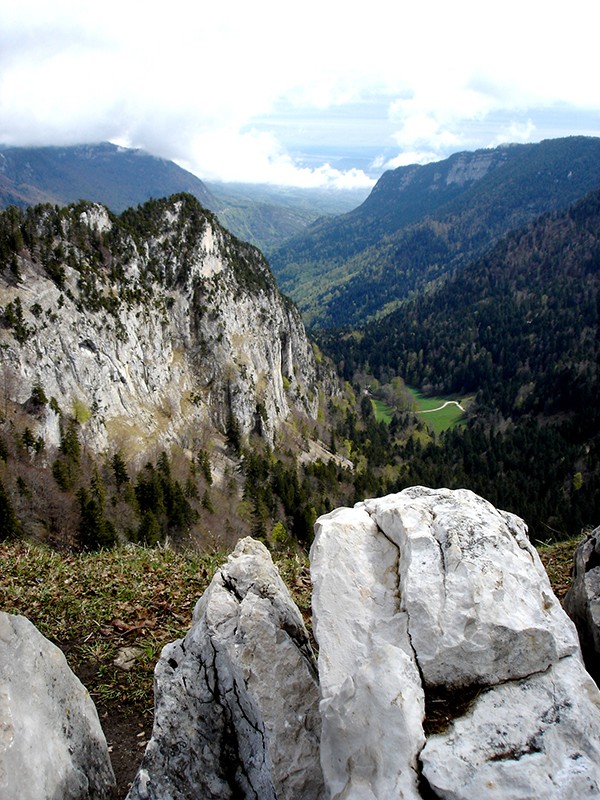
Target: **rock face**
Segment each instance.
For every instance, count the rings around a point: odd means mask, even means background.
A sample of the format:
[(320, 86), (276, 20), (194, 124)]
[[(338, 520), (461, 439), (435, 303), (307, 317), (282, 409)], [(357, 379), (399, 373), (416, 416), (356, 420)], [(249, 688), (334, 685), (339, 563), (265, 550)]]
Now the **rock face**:
[[(339, 510), (318, 519), (311, 557), (315, 635), (318, 641), (323, 717), (321, 760), (331, 800), (438, 797), (452, 799), (571, 798), (596, 797), (600, 792), (600, 692), (583, 668), (575, 629), (554, 596), (538, 556), (528, 540), (524, 523), (467, 491), (413, 489)], [(445, 725), (433, 732), (432, 722), (444, 694), (456, 702), (444, 708)]]
[(69, 668), (62, 652), (40, 634), (25, 617), (11, 615), (1, 612), (0, 617), (0, 797), (7, 800), (101, 800), (112, 797), (115, 782), (105, 738), (93, 703), (84, 687)]
[(565, 609), (576, 625), (579, 634), (583, 655), (588, 669), (596, 681), (600, 683), (600, 527), (598, 527), (577, 548), (574, 556), (573, 583), (564, 600)]
[(190, 195), (178, 195), (114, 216), (101, 206), (84, 202), (64, 209), (38, 207), (5, 219), (15, 251), (5, 256), (0, 284), (0, 305), (5, 311), (1, 328), (3, 397), (26, 405), (36, 385), (57, 402), (39, 409), (36, 425), (48, 445), (60, 442), (57, 409), (83, 423), (88, 447), (122, 449), (127, 458), (175, 443), (189, 449), (201, 430), (214, 429), (223, 433), (234, 424), (242, 435), (256, 430), (271, 443), (278, 426), (294, 411), (314, 419), (318, 406), (317, 365), (298, 312), (279, 292), (261, 252), (233, 237)]
[(311, 799), (325, 797), (319, 761), (320, 720), (318, 713), (318, 688), (315, 665), (304, 624), (264, 546), (251, 539), (243, 539), (217, 574), (195, 608), (193, 625), (184, 639), (165, 647), (155, 671), (155, 725), (139, 772), (128, 795), (129, 800), (201, 798)]

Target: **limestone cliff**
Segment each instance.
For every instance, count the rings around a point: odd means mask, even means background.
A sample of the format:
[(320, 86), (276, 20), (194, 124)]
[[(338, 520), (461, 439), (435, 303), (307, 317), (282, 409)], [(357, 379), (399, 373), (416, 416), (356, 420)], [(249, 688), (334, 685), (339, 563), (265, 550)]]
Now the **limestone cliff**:
[(177, 443), (187, 449), (203, 431), (233, 428), (243, 436), (255, 430), (271, 443), (280, 424), (295, 412), (314, 419), (318, 408), (317, 364), (298, 312), (278, 291), (268, 265), (258, 250), (234, 238), (190, 195), (176, 195), (166, 200), (153, 201), (115, 217), (103, 206), (84, 202), (64, 208), (40, 206), (21, 212), (9, 208), (0, 221), (0, 305), (3, 310), (0, 338), (2, 365), (2, 402), (26, 404), (39, 396), (50, 402), (37, 405), (38, 425), (47, 445), (59, 443), (59, 411), (83, 423), (87, 445), (96, 450), (120, 448), (130, 457)]

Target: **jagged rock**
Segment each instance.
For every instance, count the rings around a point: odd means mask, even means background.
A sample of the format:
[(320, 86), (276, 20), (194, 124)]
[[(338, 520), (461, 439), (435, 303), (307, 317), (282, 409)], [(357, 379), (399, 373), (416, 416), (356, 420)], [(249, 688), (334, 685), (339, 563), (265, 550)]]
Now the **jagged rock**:
[(462, 686), (473, 684), (492, 684), (544, 670), (558, 659), (578, 651), (577, 638), (550, 586), (547, 576), (534, 547), (529, 542), (524, 523), (515, 516), (497, 510), (485, 500), (466, 490), (431, 490), (415, 487), (398, 494), (366, 502), (364, 506), (384, 534), (400, 548), (401, 606), (409, 614), (411, 639), (426, 683), (431, 685)]
[(87, 691), (68, 666), (62, 651), (50, 642), (24, 617), (0, 612), (0, 797), (9, 800), (101, 800), (112, 796), (115, 780), (105, 739), (95, 707)]
[[(368, 501), (319, 518), (311, 553), (314, 623), (319, 649), (323, 722), (321, 751), (324, 776), (332, 800), (436, 797), (451, 800), (592, 797), (600, 791), (600, 694), (582, 666), (575, 629), (551, 591), (549, 582), (521, 520), (497, 509), (469, 491), (415, 487), (394, 495)], [(424, 715), (446, 692), (455, 702), (446, 708), (451, 727), (425, 739)], [(471, 704), (458, 702), (468, 695), (476, 698)]]
[(128, 796), (129, 800), (201, 798), (311, 799), (323, 797), (323, 782), (318, 758), (320, 727), (316, 667), (302, 618), (263, 545), (249, 538), (241, 540), (227, 562), (216, 574), (194, 611), (193, 625), (185, 638), (164, 648), (155, 672), (155, 718), (152, 736), (139, 771)]
[[(232, 419), (243, 435), (258, 430), (269, 443), (291, 411), (316, 419), (318, 407), (317, 369), (334, 385), (333, 372), (317, 364), (298, 311), (280, 292), (261, 252), (229, 235), (192, 197), (179, 195), (167, 200), (157, 200), (118, 219), (98, 204), (86, 203), (60, 211), (47, 207), (37, 212), (36, 225), (40, 236), (53, 253), (54, 280), (36, 243), (15, 253), (21, 281), (0, 280), (0, 307), (18, 302), (22, 317), (21, 336), (5, 325), (0, 329), (4, 397), (24, 406), (35, 384), (42, 386), (64, 414), (76, 416), (84, 427), (87, 445), (96, 450), (123, 448), (127, 457), (176, 444), (188, 449), (201, 430), (223, 433)], [(36, 434), (43, 434), (47, 446), (60, 444), (58, 418), (48, 407), (44, 419), (30, 422)]]
[(573, 583), (564, 600), (565, 609), (576, 625), (578, 631), (584, 658), (588, 669), (596, 681), (600, 682), (600, 527), (597, 527), (577, 548), (574, 555)]

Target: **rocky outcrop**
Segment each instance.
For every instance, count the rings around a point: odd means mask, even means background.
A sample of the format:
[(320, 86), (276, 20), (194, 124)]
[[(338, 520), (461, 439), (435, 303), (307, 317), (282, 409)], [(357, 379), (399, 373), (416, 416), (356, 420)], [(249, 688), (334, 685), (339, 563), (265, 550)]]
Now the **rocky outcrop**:
[(596, 681), (600, 683), (600, 527), (597, 527), (577, 548), (574, 555), (573, 576), (573, 583), (564, 600), (565, 609), (576, 625), (579, 635), (584, 659), (588, 669)]
[(39, 633), (26, 618), (0, 612), (0, 797), (4, 799), (37, 800), (108, 800), (112, 795), (115, 783), (106, 741), (93, 703), (87, 691), (69, 668), (62, 652)]
[(332, 798), (438, 798), (478, 800), (483, 797), (522, 798), (577, 798), (597, 796), (600, 788), (600, 694), (582, 665), (575, 629), (557, 601), (522, 521), (467, 491), (432, 490), (416, 486), (397, 495), (366, 501), (352, 509), (340, 509), (318, 520), (311, 556), (315, 634), (319, 645), (323, 721), (321, 755), (324, 777)]
[(85, 203), (63, 209), (40, 207), (3, 221), (15, 251), (3, 254), (0, 305), (4, 310), (0, 341), (2, 348), (2, 399), (25, 405), (37, 386), (53, 404), (38, 407), (36, 426), (48, 444), (59, 444), (58, 409), (84, 425), (86, 444), (95, 449), (120, 448), (127, 458), (176, 443), (190, 449), (202, 431), (235, 429), (242, 436), (255, 430), (271, 443), (278, 427), (294, 412), (314, 419), (318, 405), (317, 365), (297, 309), (279, 293), (267, 264), (258, 250), (234, 238), (188, 194), (153, 202), (115, 217), (100, 205)]
[(264, 546), (251, 539), (243, 539), (219, 571), (196, 606), (192, 627), (185, 638), (164, 648), (155, 672), (155, 725), (139, 771), (128, 796), (130, 800), (201, 798), (244, 798), (309, 800), (324, 797), (323, 782), (318, 757), (320, 729), (316, 668), (304, 624)]

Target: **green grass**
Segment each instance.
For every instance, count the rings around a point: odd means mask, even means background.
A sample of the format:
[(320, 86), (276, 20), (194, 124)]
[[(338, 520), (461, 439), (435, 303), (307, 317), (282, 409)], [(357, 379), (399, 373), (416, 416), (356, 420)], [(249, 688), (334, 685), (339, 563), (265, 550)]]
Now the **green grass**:
[(371, 399), (375, 418), (378, 423), (383, 422), (387, 425), (389, 425), (392, 419), (394, 413), (394, 409), (378, 399)]
[[(407, 385), (407, 389), (413, 397), (419, 417), (437, 434), (449, 429), (461, 423), (463, 419), (463, 412), (454, 402), (458, 402), (466, 410), (473, 397), (449, 396), (444, 397), (438, 396), (426, 397), (418, 390)], [(447, 402), (452, 403), (441, 408)]]

